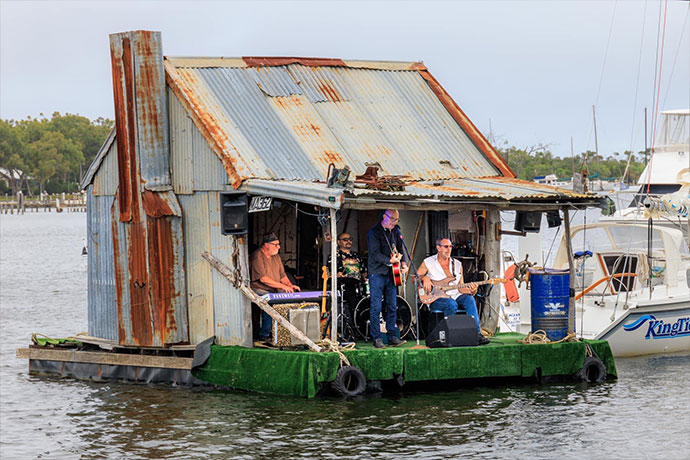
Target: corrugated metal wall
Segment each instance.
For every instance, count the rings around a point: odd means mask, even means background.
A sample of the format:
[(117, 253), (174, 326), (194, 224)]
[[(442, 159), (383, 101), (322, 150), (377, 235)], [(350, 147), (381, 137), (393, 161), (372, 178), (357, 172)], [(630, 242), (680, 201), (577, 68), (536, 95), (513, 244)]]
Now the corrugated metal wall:
[(110, 211), (113, 203), (114, 196), (93, 196), (94, 187), (90, 185), (87, 189), (87, 223), (88, 267), (88, 333), (93, 336), (116, 341), (118, 337), (117, 326), (117, 306), (113, 260), (113, 243)]
[(179, 100), (172, 91), (168, 90), (171, 130), (171, 158), (173, 186), (175, 193), (184, 194), (190, 194), (194, 191), (210, 191), (225, 190), (229, 180), (221, 161), (208, 145), (208, 141), (204, 138), (196, 127)]
[(111, 145), (103, 160), (98, 171), (95, 175), (93, 181), (92, 194), (96, 196), (113, 196), (115, 195), (118, 183), (117, 148), (117, 141), (115, 140)]
[[(209, 265), (200, 255), (207, 250), (233, 270), (234, 236), (222, 235), (220, 221), (220, 198), (218, 192), (197, 192), (193, 195), (181, 195), (179, 199), (184, 216), (185, 250), (185, 259), (187, 270), (187, 296), (190, 319), (189, 326), (191, 343), (198, 343), (212, 335), (216, 335), (216, 343), (223, 345), (251, 346), (251, 316), (250, 303), (232, 284)], [(245, 280), (249, 280), (247, 246), (246, 237), (237, 239), (241, 274)]]

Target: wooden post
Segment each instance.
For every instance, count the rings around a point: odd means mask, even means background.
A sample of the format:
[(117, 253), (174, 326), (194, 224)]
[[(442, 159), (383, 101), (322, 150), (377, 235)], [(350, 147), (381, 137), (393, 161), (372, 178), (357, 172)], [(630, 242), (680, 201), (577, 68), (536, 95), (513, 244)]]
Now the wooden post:
[(574, 293), (575, 289), (575, 266), (573, 256), (573, 252), (571, 236), (569, 210), (564, 208), (564, 220), (566, 244), (566, 248), (568, 255), (568, 262), (570, 275), (569, 276), (569, 302), (568, 325), (568, 333), (574, 332), (575, 328), (575, 320), (576, 318)]
[[(238, 288), (240, 292), (258, 306), (282, 326), (286, 328), (293, 336), (304, 342), (313, 350), (320, 353), (323, 350), (317, 345), (302, 332), (293, 325), (269, 305), (267, 301), (257, 294), (253, 290), (241, 283)], [(235, 277), (232, 271), (216, 257), (207, 252), (203, 252), (202, 257), (206, 260), (227, 279), (234, 284), (235, 282)]]
[(338, 320), (337, 274), (337, 233), (336, 210), (332, 208), (330, 209), (331, 235), (331, 306), (331, 342), (337, 342)]

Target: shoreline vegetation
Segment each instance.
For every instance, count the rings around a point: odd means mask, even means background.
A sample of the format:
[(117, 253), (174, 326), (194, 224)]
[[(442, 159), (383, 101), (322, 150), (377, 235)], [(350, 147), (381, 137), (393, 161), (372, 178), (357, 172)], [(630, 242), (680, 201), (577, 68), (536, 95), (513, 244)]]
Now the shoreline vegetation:
[[(14, 199), (19, 191), (27, 198), (52, 194), (79, 192), (79, 183), (84, 173), (95, 157), (114, 124), (112, 120), (101, 117), (94, 120), (78, 115), (55, 112), (47, 119), (42, 113), (39, 118), (28, 117), (22, 120), (0, 120), (0, 196), (10, 195)], [(518, 147), (504, 141), (502, 146), (494, 146), (520, 179), (531, 181), (537, 176), (555, 175), (560, 179), (566, 180), (572, 177), (573, 172), (587, 171), (590, 177), (598, 177), (604, 180), (618, 180), (629, 184), (634, 183), (643, 171), (645, 163), (645, 152), (613, 152), (605, 156), (588, 150), (572, 157), (561, 157), (552, 152), (549, 145)]]

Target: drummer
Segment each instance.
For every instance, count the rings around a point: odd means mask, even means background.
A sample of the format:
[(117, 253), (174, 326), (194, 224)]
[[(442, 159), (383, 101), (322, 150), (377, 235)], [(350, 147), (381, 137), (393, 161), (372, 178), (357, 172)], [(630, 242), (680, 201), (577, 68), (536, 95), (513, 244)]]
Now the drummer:
[[(336, 260), (338, 284), (343, 286), (344, 312), (345, 317), (352, 325), (352, 314), (354, 309), (362, 295), (363, 288), (367, 278), (366, 267), (358, 253), (352, 250), (353, 243), (353, 239), (350, 234), (343, 232), (338, 236), (337, 243), (338, 248)], [(328, 262), (328, 266), (331, 267), (331, 256), (329, 256)]]

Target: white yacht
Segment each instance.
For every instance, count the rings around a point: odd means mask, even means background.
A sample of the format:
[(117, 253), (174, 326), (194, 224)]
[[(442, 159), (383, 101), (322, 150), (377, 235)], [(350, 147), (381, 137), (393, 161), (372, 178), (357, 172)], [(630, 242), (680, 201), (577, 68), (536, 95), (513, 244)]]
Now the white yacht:
[[(662, 226), (652, 227), (651, 244), (648, 244), (648, 226), (644, 223), (631, 223), (625, 226), (602, 222), (584, 226), (571, 227), (573, 249), (578, 256), (575, 262), (576, 333), (579, 338), (608, 340), (614, 356), (629, 356), (686, 351), (690, 351), (690, 252), (680, 230)], [(528, 333), (530, 328), (530, 291), (523, 290), (520, 294), (526, 298), (511, 302), (502, 296), (501, 330)], [(568, 269), (568, 257), (565, 240), (563, 236), (553, 266), (557, 269)]]
[[(659, 128), (652, 158), (645, 168), (638, 181), (638, 190), (627, 207), (621, 208), (621, 204), (627, 203), (629, 199), (621, 199), (624, 195), (620, 194), (616, 200), (616, 204), (620, 209), (610, 216), (602, 216), (600, 221), (624, 224), (647, 223), (648, 215), (643, 202), (647, 196), (658, 197), (678, 192), (684, 185), (683, 178), (689, 175), (683, 172), (690, 167), (690, 109), (665, 111), (661, 113)], [(666, 215), (662, 214), (653, 218), (653, 224), (682, 230), (687, 242), (690, 221), (687, 214), (677, 213), (673, 215)]]

